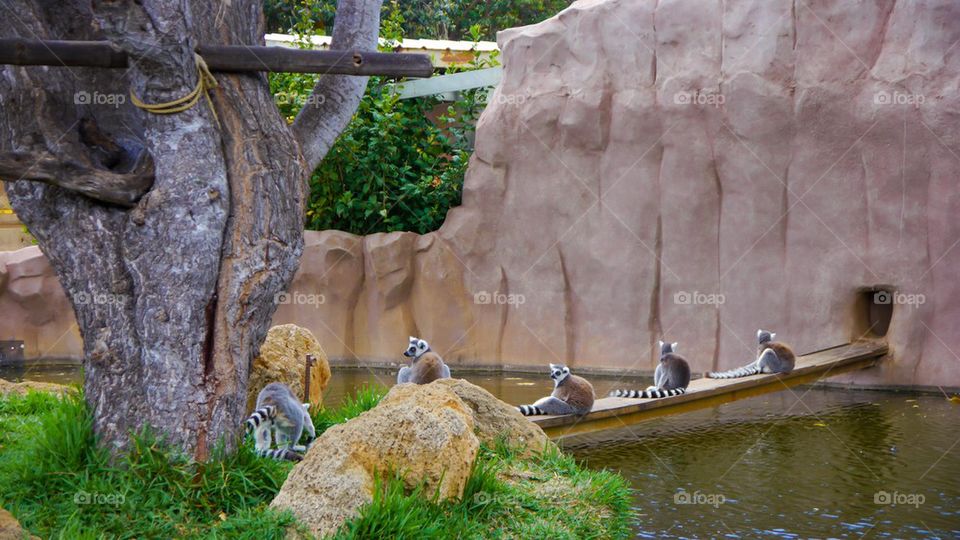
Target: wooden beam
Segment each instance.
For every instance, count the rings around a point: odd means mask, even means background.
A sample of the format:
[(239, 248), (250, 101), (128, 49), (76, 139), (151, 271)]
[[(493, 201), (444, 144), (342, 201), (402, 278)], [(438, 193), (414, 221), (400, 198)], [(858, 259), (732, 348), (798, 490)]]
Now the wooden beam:
[(607, 397), (597, 399), (591, 412), (580, 418), (571, 415), (531, 417), (531, 420), (542, 428), (551, 439), (558, 439), (578, 434), (617, 429), (658, 417), (711, 407), (737, 400), (783, 390), (794, 386), (816, 382), (822, 378), (872, 366), (889, 351), (886, 342), (865, 340), (820, 351), (799, 357), (794, 370), (788, 374), (775, 374), (757, 375), (735, 379), (698, 379), (691, 382), (685, 394), (666, 398), (652, 399), (634, 399)]
[[(434, 71), (429, 55), (350, 51), (325, 51), (294, 49), (281, 47), (218, 45), (200, 45), (197, 51), (206, 61), (211, 70), (219, 72), (285, 72), (335, 74), (366, 76), (373, 75), (419, 77), (430, 77)], [(37, 40), (17, 38), (2, 38), (0, 42), (0, 64), (110, 68), (121, 69), (129, 67), (126, 53), (108, 41), (79, 41)]]

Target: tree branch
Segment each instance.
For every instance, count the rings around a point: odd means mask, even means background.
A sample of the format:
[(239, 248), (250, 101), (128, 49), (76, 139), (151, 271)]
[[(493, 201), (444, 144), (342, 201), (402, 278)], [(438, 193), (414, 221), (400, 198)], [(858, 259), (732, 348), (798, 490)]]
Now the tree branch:
[(96, 200), (126, 207), (132, 207), (152, 186), (154, 179), (153, 165), (147, 160), (137, 166), (135, 170), (129, 173), (116, 173), (108, 170), (96, 169), (72, 160), (62, 160), (47, 152), (36, 152), (14, 151), (0, 153), (0, 177), (8, 181), (15, 181), (21, 179), (42, 182), (78, 192)]
[[(307, 164), (308, 170), (314, 170), (332, 146), (338, 136), (350, 121), (359, 104), (367, 84), (368, 77), (337, 75), (323, 75), (314, 88), (312, 97), (298, 115), (292, 127)], [(378, 38), (382, 0), (339, 0), (330, 49), (344, 51), (375, 51)]]

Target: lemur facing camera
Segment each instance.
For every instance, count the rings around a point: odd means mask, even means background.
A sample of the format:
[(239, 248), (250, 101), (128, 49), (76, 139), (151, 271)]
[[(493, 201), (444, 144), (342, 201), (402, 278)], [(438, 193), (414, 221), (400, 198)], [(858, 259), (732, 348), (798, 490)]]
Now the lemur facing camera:
[(438, 379), (450, 378), (450, 370), (439, 355), (432, 351), (428, 343), (424, 340), (410, 336), (409, 344), (403, 355), (412, 359), (411, 365), (402, 367), (398, 372), (397, 383), (427, 384)]
[(550, 364), (550, 376), (553, 380), (555, 386), (551, 396), (541, 398), (531, 405), (521, 405), (517, 408), (524, 416), (539, 415), (561, 415), (568, 414), (583, 415), (589, 412), (592, 408), (595, 398), (594, 390), (590, 382), (583, 378), (572, 374), (567, 366), (557, 364)]

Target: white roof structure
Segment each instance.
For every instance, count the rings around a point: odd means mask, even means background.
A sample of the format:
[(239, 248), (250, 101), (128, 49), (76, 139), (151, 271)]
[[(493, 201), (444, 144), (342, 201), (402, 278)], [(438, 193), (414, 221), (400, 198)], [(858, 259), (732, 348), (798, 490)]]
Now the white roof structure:
[[(488, 59), (491, 52), (499, 50), (496, 42), (488, 41), (473, 42), (469, 41), (452, 41), (428, 39), (403, 39), (400, 43), (390, 42), (384, 38), (379, 38), (380, 46), (391, 45), (396, 52), (405, 52), (430, 54), (435, 68), (445, 68), (453, 65), (470, 63), (474, 58), (473, 51), (479, 51), (481, 59)], [(265, 39), (267, 46), (276, 46), (295, 47), (298, 38), (292, 35), (284, 34), (266, 34)], [(329, 49), (331, 36), (311, 36), (307, 38), (312, 44), (314, 49), (321, 50)]]
[(470, 89), (497, 86), (502, 76), (502, 67), (496, 67), (462, 72), (451, 74), (436, 76), (426, 79), (413, 79), (391, 85), (400, 95), (399, 99), (406, 99), (430, 95), (439, 95), (443, 101), (452, 101), (456, 99), (456, 92)]

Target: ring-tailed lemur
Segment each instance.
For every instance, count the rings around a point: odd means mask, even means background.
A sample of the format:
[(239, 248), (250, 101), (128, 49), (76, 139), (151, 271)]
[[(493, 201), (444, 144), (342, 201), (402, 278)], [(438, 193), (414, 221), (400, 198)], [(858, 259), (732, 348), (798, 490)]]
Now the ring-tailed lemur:
[(660, 360), (654, 375), (654, 384), (643, 391), (635, 390), (612, 390), (609, 395), (615, 397), (638, 398), (659, 398), (683, 394), (689, 384), (691, 377), (691, 373), (689, 365), (685, 358), (676, 353), (678, 343), (667, 343), (660, 341)]
[(397, 383), (404, 383), (427, 384), (438, 379), (450, 378), (450, 370), (439, 355), (432, 351), (428, 343), (424, 340), (410, 336), (409, 344), (403, 355), (412, 359), (411, 365), (402, 367), (397, 375)]
[(763, 373), (790, 373), (794, 368), (796, 356), (792, 349), (784, 343), (775, 341), (776, 334), (761, 329), (757, 330), (758, 354), (757, 360), (750, 364), (736, 369), (722, 372), (709, 372), (706, 377), (721, 379), (743, 377)]
[(583, 378), (570, 373), (570, 369), (564, 365), (550, 364), (551, 374), (555, 387), (551, 395), (540, 399), (531, 405), (521, 405), (517, 408), (524, 416), (539, 415), (557, 415), (570, 414), (583, 415), (589, 412), (592, 408), (595, 398), (594, 390), (590, 382)]
[[(255, 409), (245, 422), (247, 432), (254, 432), (256, 453), (261, 456), (293, 461), (303, 460), (303, 455), (316, 436), (314, 425), (308, 411), (309, 403), (301, 403), (287, 386), (278, 382), (267, 384), (259, 393)], [(306, 446), (298, 445), (305, 427), (310, 440)], [(271, 449), (271, 432), (275, 432), (276, 449)]]

